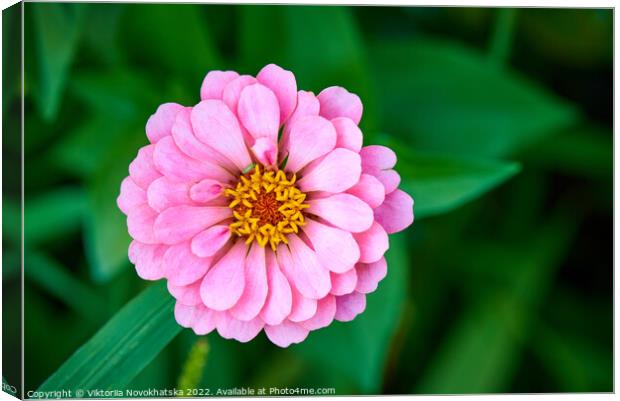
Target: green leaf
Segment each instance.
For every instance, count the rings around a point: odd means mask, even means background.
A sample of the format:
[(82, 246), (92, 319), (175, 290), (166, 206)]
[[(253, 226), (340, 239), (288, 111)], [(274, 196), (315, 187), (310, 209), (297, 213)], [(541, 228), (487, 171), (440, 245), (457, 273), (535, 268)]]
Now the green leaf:
[(554, 136), (544, 141), (537, 146), (532, 147), (524, 151), (523, 160), (562, 173), (607, 181), (613, 177), (613, 134), (610, 129), (594, 125), (584, 125), (576, 127), (572, 127), (561, 133), (561, 140)]
[(24, 241), (29, 244), (34, 244), (50, 240), (54, 240), (65, 234), (76, 231), (81, 227), (86, 208), (86, 198), (84, 192), (78, 188), (67, 187), (46, 193), (25, 203), (24, 230)]
[(414, 392), (425, 394), (453, 394), (495, 392), (503, 389), (517, 355), (515, 332), (520, 329), (523, 317), (514, 313), (516, 307), (512, 299), (500, 294), (497, 296), (486, 300), (479, 305), (471, 307), (457, 324), (449, 333), (449, 338), (443, 346), (417, 388)]
[[(472, 281), (482, 286), (486, 284), (488, 288), (472, 292), (469, 302), (465, 302), (465, 309), (454, 326), (449, 328), (447, 336), (415, 389), (415, 393), (433, 393), (450, 394), (500, 392), (504, 389), (516, 367), (517, 357), (536, 314), (553, 283), (553, 277), (577, 227), (576, 221), (566, 221), (556, 218), (543, 227), (526, 243), (503, 248), (503, 252), (481, 255), (479, 248), (469, 252), (469, 243), (462, 244), (463, 253), (453, 255), (452, 259), (462, 266), (464, 274), (476, 275)], [(491, 286), (479, 275), (481, 270), (497, 271), (509, 276), (504, 285)], [(457, 277), (458, 286), (468, 285), (462, 277)]]
[(614, 10), (610, 8), (605, 9), (565, 8), (520, 8), (520, 30), (519, 43), (537, 55), (545, 56), (537, 63), (548, 64), (548, 71), (553, 71), (554, 66), (560, 65), (567, 69), (595, 69), (612, 63), (614, 52)]
[[(86, 72), (77, 74), (73, 77), (70, 88), (72, 93), (86, 104), (89, 110), (97, 117), (102, 117), (117, 121), (132, 122), (136, 119), (143, 119), (144, 126), (148, 117), (162, 101), (162, 96), (149, 79), (139, 72), (126, 69), (111, 70), (105, 73)], [(105, 133), (99, 135), (115, 134), (110, 130)]]
[[(249, 73), (256, 72), (266, 64), (272, 62), (281, 65), (284, 69), (290, 66), (283, 65), (288, 38), (283, 7), (271, 6), (263, 6), (249, 5), (247, 6), (238, 8), (239, 18), (239, 37), (238, 41), (239, 51), (239, 58), (243, 69), (247, 69)], [(262, 29), (267, 21), (270, 22), (269, 29)]]
[(568, 392), (613, 392), (613, 360), (614, 338), (612, 292), (584, 293), (582, 288), (575, 286), (555, 286), (545, 305), (532, 332), (532, 339), (529, 343), (529, 350), (551, 380), (546, 380), (547, 386), (540, 389), (544, 392), (559, 388)]
[(552, 133), (575, 122), (578, 116), (573, 108), (526, 80), (509, 71), (499, 69), (485, 57), (471, 49), (452, 43), (436, 40), (419, 39), (410, 41), (377, 42), (371, 47), (370, 58), (373, 67), (375, 85), (383, 118), (382, 130), (397, 134), (417, 150), (426, 150), (444, 152), (464, 156), (498, 157), (507, 155)]
[[(292, 348), (294, 352), (324, 369), (328, 369), (336, 376), (343, 376), (354, 382), (362, 394), (380, 393), (382, 378), (382, 374), (390, 344), (398, 324), (406, 295), (406, 285), (408, 278), (408, 255), (405, 232), (390, 237), (390, 249), (386, 256), (388, 264), (388, 275), (380, 284), (376, 291), (366, 296), (367, 306), (365, 311), (351, 322), (344, 323), (335, 322), (326, 328), (311, 333), (304, 342)], [(330, 382), (325, 384), (326, 388), (331, 386)]]
[(110, 65), (118, 64), (120, 61), (120, 56), (118, 34), (118, 28), (120, 20), (125, 5), (121, 4), (101, 3), (103, 4), (90, 3), (85, 6), (85, 12), (88, 23), (84, 28), (83, 35), (83, 41), (90, 52), (84, 52), (88, 54), (92, 53), (96, 58)]
[(40, 386), (39, 391), (72, 390), (74, 394), (76, 389), (87, 390), (100, 389), (104, 390), (121, 389), (125, 386), (182, 330), (176, 322), (173, 313), (173, 299), (166, 291), (165, 283), (158, 282), (145, 290), (123, 308), (86, 343), (79, 349), (53, 374)]
[(35, 3), (27, 5), (26, 9), (32, 9), (36, 31), (37, 52), (39, 68), (38, 93), (36, 98), (43, 117), (49, 120), (55, 117), (59, 108), (60, 100), (64, 88), (67, 81), (68, 73), (77, 45), (81, 28), (83, 13), (83, 8), (78, 4)]
[(426, 217), (448, 212), (457, 208), (479, 197), (507, 180), (518, 172), (520, 168), (518, 163), (492, 160), (486, 160), (440, 155), (432, 153), (410, 152), (401, 147), (396, 147), (398, 158), (398, 163), (396, 167), (402, 179), (400, 188), (407, 192), (414, 198), (415, 204), (414, 209), (416, 218)]
[[(67, 133), (50, 151), (53, 162), (64, 170), (79, 177), (86, 178), (97, 172), (111, 150), (111, 147), (117, 144), (119, 136), (127, 133), (129, 129), (127, 121), (106, 116), (100, 116), (88, 120), (73, 130)], [(98, 146), (92, 146), (95, 140)]]
[(180, 334), (175, 339), (134, 378), (126, 387), (138, 390), (145, 390), (155, 388), (159, 388), (168, 384), (173, 385), (171, 377), (178, 373), (178, 362), (179, 350), (175, 345), (179, 340)]
[(97, 173), (106, 162), (110, 154), (118, 155), (124, 148), (126, 152), (135, 151), (122, 144), (128, 136), (132, 138), (128, 142), (133, 142), (136, 137), (141, 136), (146, 141), (144, 130), (148, 116), (156, 110), (158, 99), (162, 101), (166, 97), (157, 92), (150, 81), (135, 71), (126, 70), (112, 71), (104, 74), (86, 73), (76, 74), (70, 85), (71, 92), (84, 103), (90, 113), (81, 123), (61, 137), (50, 151), (52, 162), (76, 176), (85, 178)]
[[(248, 347), (241, 346), (239, 343), (222, 338), (217, 332), (212, 332), (207, 336), (210, 347), (209, 355), (205, 364), (203, 374), (198, 387), (204, 387), (218, 386), (222, 388), (235, 386), (241, 381), (246, 367), (252, 363), (243, 363), (244, 360), (250, 361), (247, 354), (247, 349), (252, 347), (255, 343), (248, 344)], [(189, 349), (191, 345), (196, 339), (196, 334), (190, 330), (184, 330), (181, 337), (187, 345), (185, 349)]]
[(93, 279), (98, 282), (107, 282), (112, 278), (124, 267), (128, 266), (127, 252), (131, 239), (127, 231), (126, 217), (117, 206), (116, 200), (120, 193), (120, 186), (122, 181), (128, 174), (128, 166), (137, 153), (139, 148), (147, 142), (142, 129), (135, 127), (128, 130), (118, 137), (115, 146), (111, 146), (107, 155), (89, 181), (88, 190), (88, 211), (86, 222), (86, 250)]
[(240, 56), (243, 67), (253, 74), (268, 63), (276, 63), (294, 72), (299, 89), (310, 90), (317, 94), (326, 87), (337, 85), (344, 87), (360, 96), (365, 107), (363, 127), (371, 127), (374, 123), (374, 98), (370, 92), (370, 85), (366, 59), (366, 52), (359, 29), (350, 8), (334, 6), (330, 7), (314, 7), (246, 6), (240, 10)]
[(509, 58), (516, 25), (517, 8), (500, 8), (495, 10), (496, 16), (490, 43), (489, 56), (491, 61), (500, 67), (507, 63)]
[(576, 335), (574, 331), (560, 331), (552, 328), (545, 322), (540, 322), (537, 328), (532, 346), (535, 354), (555, 380), (562, 386), (563, 391), (570, 392), (613, 392), (613, 353), (611, 348), (607, 350), (587, 337)]
[(27, 278), (30, 282), (34, 282), (58, 299), (81, 314), (82, 318), (95, 322), (100, 321), (106, 311), (106, 304), (103, 298), (97, 294), (95, 290), (75, 277), (63, 266), (49, 257), (41, 253), (32, 252), (28, 252), (25, 258), (25, 264), (24, 271)]
[[(144, 128), (149, 115), (155, 111), (158, 99), (166, 98), (155, 90), (153, 84), (147, 78), (131, 69), (103, 74), (85, 73), (77, 75), (71, 85), (72, 93), (86, 104), (93, 114), (80, 125), (52, 150), (54, 162), (78, 176), (87, 178), (87, 212), (85, 240), (87, 256), (93, 279), (99, 282), (106, 282), (128, 264), (127, 255), (127, 248), (130, 242), (125, 218), (116, 205), (122, 179), (127, 176), (129, 163), (134, 159), (140, 147), (147, 143)], [(94, 142), (99, 146), (93, 147)]]
[(126, 51), (131, 59), (148, 68), (148, 73), (156, 73), (161, 76), (166, 73), (174, 73), (173, 77), (167, 76), (166, 79), (174, 79), (184, 77), (196, 87), (197, 98), (200, 83), (205, 74), (211, 69), (221, 68), (221, 61), (210, 34), (207, 29), (206, 19), (203, 13), (206, 8), (201, 5), (186, 5), (158, 4), (149, 6), (137, 5), (125, 5), (125, 13), (121, 22), (121, 34)]

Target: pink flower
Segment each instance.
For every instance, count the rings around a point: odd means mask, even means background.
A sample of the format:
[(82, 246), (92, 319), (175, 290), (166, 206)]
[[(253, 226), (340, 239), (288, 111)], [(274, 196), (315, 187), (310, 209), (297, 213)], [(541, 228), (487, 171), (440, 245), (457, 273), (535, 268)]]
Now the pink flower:
[(350, 321), (365, 309), (366, 297), (388, 273), (384, 254), (389, 247), (388, 234), (403, 230), (413, 222), (413, 198), (397, 188), (401, 179), (394, 169), (396, 154), (386, 146), (362, 146), (362, 133), (358, 127), (363, 111), (359, 97), (340, 87), (329, 87), (316, 96), (312, 92), (298, 91), (294, 74), (270, 63), (254, 77), (230, 71), (210, 71), (204, 79), (200, 92), (202, 100), (192, 108), (169, 102), (160, 106), (145, 125), (150, 144), (140, 149), (122, 184), (117, 206), (127, 215), (128, 230), (133, 239), (128, 254), (140, 277), (147, 280), (167, 279), (168, 289), (176, 299), (175, 316), (179, 324), (201, 335), (217, 330), (222, 337), (248, 342), (263, 329), (270, 341), (282, 347), (305, 340), (309, 332), (329, 325), (333, 320)]

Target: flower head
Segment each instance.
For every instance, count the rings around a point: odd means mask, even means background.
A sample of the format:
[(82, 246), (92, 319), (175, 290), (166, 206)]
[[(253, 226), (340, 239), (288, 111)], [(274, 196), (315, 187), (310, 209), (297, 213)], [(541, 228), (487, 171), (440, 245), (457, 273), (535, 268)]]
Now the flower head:
[(407, 228), (413, 221), (413, 199), (397, 188), (401, 179), (394, 169), (397, 155), (384, 146), (362, 146), (362, 133), (358, 127), (363, 108), (359, 97), (340, 87), (329, 87), (316, 96), (312, 92), (298, 91), (294, 74), (270, 63), (254, 77), (230, 71), (210, 71), (201, 86), (201, 101), (191, 108), (172, 103), (162, 104), (145, 124), (149, 144), (140, 149), (122, 183), (117, 205), (127, 216), (128, 231), (133, 239), (128, 254), (140, 277), (149, 280), (167, 279), (168, 289), (176, 299), (175, 316), (179, 324), (203, 335), (216, 329), (221, 336), (247, 342), (263, 330), (272, 342), (283, 347), (303, 341), (309, 332), (329, 325), (333, 320), (350, 321), (365, 309), (366, 294), (373, 292), (388, 272), (384, 254), (389, 246), (388, 234)]

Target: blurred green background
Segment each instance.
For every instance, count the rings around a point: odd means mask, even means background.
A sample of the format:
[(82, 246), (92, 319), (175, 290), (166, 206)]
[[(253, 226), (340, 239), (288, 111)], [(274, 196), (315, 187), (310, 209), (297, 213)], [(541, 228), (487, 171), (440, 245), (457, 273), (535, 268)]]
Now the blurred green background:
[[(149, 287), (128, 310), (103, 330), (102, 338), (114, 338), (115, 347), (94, 341), (71, 361), (86, 364), (73, 376), (56, 375), (44, 388), (72, 384), (108, 388), (235, 387), (334, 387), (337, 394), (364, 394), (612, 391), (613, 303), (612, 10), (379, 7), (338, 7), (25, 3), (25, 228), (25, 390), (37, 389), (130, 300)], [(337, 84), (359, 94), (366, 106), (361, 124), (367, 144), (388, 144), (397, 150), (403, 188), (414, 196), (416, 221), (410, 229), (391, 238), (388, 276), (368, 299), (367, 311), (353, 322), (313, 332), (304, 343), (284, 350), (273, 346), (262, 334), (248, 344), (222, 340), (215, 332), (200, 340), (189, 330), (180, 330), (171, 319), (171, 302), (161, 287), (139, 279), (125, 256), (129, 240), (124, 217), (115, 205), (120, 183), (139, 147), (146, 143), (144, 124), (159, 104), (170, 101), (191, 105), (198, 103), (201, 80), (210, 69), (234, 69), (251, 75), (272, 61), (296, 73), (298, 88), (315, 91)], [(3, 277), (5, 297), (4, 377), (10, 384), (19, 383), (19, 309), (19, 109), (19, 57), (4, 57), (4, 130)], [(3, 12), (5, 55), (19, 55), (20, 13), (16, 7)], [(142, 318), (163, 297), (162, 314)], [(97, 379), (85, 377), (90, 370), (101, 372)]]

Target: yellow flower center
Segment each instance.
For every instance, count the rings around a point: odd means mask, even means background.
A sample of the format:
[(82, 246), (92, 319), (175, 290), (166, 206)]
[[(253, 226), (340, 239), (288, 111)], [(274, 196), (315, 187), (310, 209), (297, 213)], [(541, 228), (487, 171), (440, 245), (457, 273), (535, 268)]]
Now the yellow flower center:
[(298, 233), (299, 227), (305, 225), (305, 220), (302, 210), (308, 208), (308, 204), (304, 203), (306, 195), (295, 186), (296, 177), (293, 173), (289, 178), (282, 170), (271, 171), (265, 170), (261, 173), (261, 168), (258, 164), (253, 170), (246, 174), (241, 175), (236, 187), (225, 190), (225, 196), (232, 199), (229, 206), (233, 211), (234, 222), (229, 225), (232, 233), (245, 238), (248, 245), (254, 240), (263, 247), (269, 243), (274, 252), (279, 242), (288, 243), (286, 236), (291, 233)]

